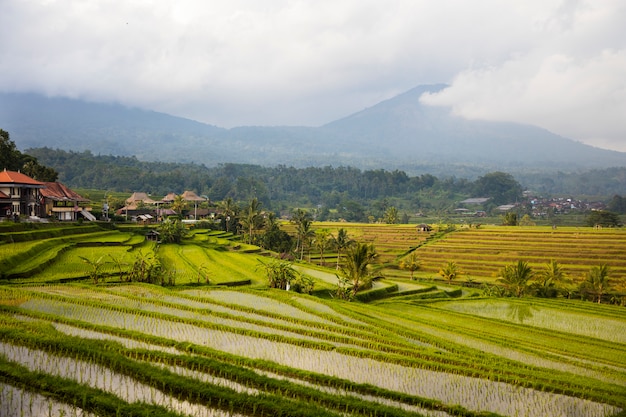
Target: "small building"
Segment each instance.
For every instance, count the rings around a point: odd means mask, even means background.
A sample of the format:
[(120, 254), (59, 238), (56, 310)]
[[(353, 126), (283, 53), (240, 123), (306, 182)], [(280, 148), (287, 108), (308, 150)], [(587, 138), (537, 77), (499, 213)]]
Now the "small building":
[(147, 234), (146, 232), (146, 239), (150, 241), (159, 242), (160, 238), (160, 234), (158, 231), (154, 230), (150, 230)]
[(172, 193), (168, 193), (165, 197), (162, 198), (161, 202), (166, 203), (171, 203), (175, 200), (177, 195), (175, 193), (171, 192)]
[(19, 172), (3, 170), (0, 174), (0, 218), (17, 219), (20, 215), (31, 216), (43, 216), (42, 198), (40, 190), (44, 188), (45, 184)]
[(432, 231), (432, 228), (427, 224), (420, 224), (416, 227), (418, 232), (428, 232)]
[(514, 204), (507, 204), (505, 205), (501, 205), (497, 207), (497, 210), (502, 212), (506, 212), (511, 210), (517, 206)]
[(189, 202), (194, 204), (193, 220), (197, 220), (198, 218), (198, 203), (208, 201), (204, 198), (199, 196), (192, 191), (184, 191), (182, 195), (181, 196), (184, 201)]
[(91, 209), (89, 206), (90, 200), (81, 196), (63, 184), (58, 182), (44, 182), (45, 187), (40, 190), (43, 199), (44, 209), (47, 216), (54, 217), (58, 220), (63, 221), (76, 221), (81, 216), (92, 222), (97, 219), (90, 213)]
[(483, 204), (490, 200), (490, 197), (472, 197), (474, 198), (469, 198), (464, 200), (459, 203), (463, 204)]
[(151, 207), (145, 207), (148, 206), (156, 205), (160, 202), (153, 200), (149, 197), (147, 193), (143, 192), (134, 192), (130, 197), (125, 200), (125, 206), (117, 210), (115, 214), (120, 215), (135, 217), (141, 214), (151, 213), (155, 210)]
[(145, 213), (147, 214), (140, 214), (136, 216), (136, 221), (139, 222), (144, 225), (150, 224), (154, 219), (154, 218), (151, 214)]

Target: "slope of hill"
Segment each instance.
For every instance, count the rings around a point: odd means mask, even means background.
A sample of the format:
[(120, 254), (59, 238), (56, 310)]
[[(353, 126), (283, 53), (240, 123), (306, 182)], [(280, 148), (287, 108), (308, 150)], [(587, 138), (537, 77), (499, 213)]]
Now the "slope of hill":
[(510, 172), (529, 170), (574, 170), (626, 165), (626, 154), (592, 147), (556, 135), (536, 127), (511, 123), (472, 121), (451, 115), (448, 109), (422, 105), (418, 99), (425, 91), (438, 91), (444, 85), (419, 87), (344, 118), (320, 127), (279, 126), (275, 127), (250, 126), (225, 129), (161, 113), (129, 108), (113, 104), (99, 104), (64, 98), (48, 98), (33, 94), (0, 94), (0, 127), (8, 131), (19, 148), (44, 147), (78, 151), (89, 150), (96, 154), (133, 155), (142, 160), (188, 162), (200, 163), (210, 166), (225, 162), (248, 163), (270, 166), (281, 164), (299, 167), (312, 166), (353, 166), (364, 169), (401, 169), (411, 174), (429, 173), (468, 177), (498, 169)]
[(443, 89), (446, 85), (435, 85), (418, 87), (357, 113), (324, 126), (323, 130), (357, 146), (365, 145), (399, 160), (411, 159), (419, 161), (442, 160), (447, 162), (485, 164), (497, 167), (508, 166), (544, 166), (550, 164), (557, 164), (571, 168), (585, 168), (621, 164), (626, 160), (626, 154), (593, 147), (561, 137), (538, 127), (514, 123), (468, 120), (452, 115), (448, 108), (428, 106), (420, 104), (420, 97), (426, 92), (434, 92)]

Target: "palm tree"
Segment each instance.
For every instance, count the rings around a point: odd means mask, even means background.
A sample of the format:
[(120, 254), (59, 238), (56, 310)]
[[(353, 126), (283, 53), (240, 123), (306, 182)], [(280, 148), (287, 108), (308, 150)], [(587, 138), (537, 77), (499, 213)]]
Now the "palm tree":
[(552, 260), (546, 264), (544, 270), (539, 273), (538, 280), (536, 287), (536, 294), (541, 297), (556, 297), (559, 285), (565, 280), (565, 273), (556, 260)]
[(295, 224), (296, 228), (296, 238), (297, 238), (295, 251), (300, 253), (300, 261), (303, 257), (304, 245), (306, 239), (310, 238), (311, 233), (312, 233), (310, 229), (312, 220), (311, 215), (307, 212), (301, 209), (296, 209), (293, 214), (291, 222)]
[(458, 268), (457, 264), (455, 262), (449, 261), (440, 269), (439, 274), (442, 278), (447, 279), (449, 283), (453, 280), (457, 278), (461, 273), (461, 272)]
[(312, 241), (315, 235), (315, 231), (311, 228), (312, 226), (312, 221), (305, 221), (298, 230), (298, 234), (300, 242), (300, 250), (301, 248), (300, 260), (304, 259), (303, 258), (304, 249), (306, 248), (308, 252), (309, 256), (309, 262), (310, 260), (310, 253)]
[(496, 280), (503, 284), (503, 285), (507, 291), (517, 297), (522, 297), (529, 287), (529, 281), (533, 278), (534, 274), (531, 267), (529, 266), (527, 262), (519, 260), (516, 264), (504, 266), (500, 273), (500, 277)]
[(222, 214), (225, 225), (225, 231), (229, 233), (229, 230), (232, 219), (233, 221), (238, 212), (238, 208), (234, 201), (231, 197), (229, 197), (222, 201), (220, 205), (219, 205), (222, 211)]
[(315, 236), (314, 240), (315, 246), (320, 252), (320, 265), (324, 265), (324, 252), (326, 248), (327, 248), (329, 244), (329, 240), (330, 232), (328, 229), (324, 228), (325, 229), (320, 229), (315, 231)]
[(399, 216), (397, 208), (395, 206), (391, 206), (385, 210), (385, 223), (390, 224), (394, 224), (398, 223), (398, 218)]
[(244, 210), (242, 219), (242, 223), (244, 227), (248, 230), (248, 243), (251, 244), (253, 239), (254, 232), (259, 229), (263, 227), (264, 220), (260, 210), (261, 203), (259, 202), (257, 198), (253, 198), (248, 206)]
[(340, 260), (342, 251), (345, 250), (355, 242), (349, 238), (347, 231), (343, 228), (340, 228), (337, 232), (337, 236), (333, 238), (333, 243), (337, 251), (337, 260), (336, 269), (339, 270)]
[(402, 258), (398, 266), (402, 269), (410, 271), (410, 279), (413, 280), (414, 278), (414, 272), (419, 269), (421, 265), (421, 261), (420, 261), (416, 252), (412, 251), (411, 253)]
[(117, 270), (119, 275), (120, 281), (125, 281), (125, 279), (127, 275), (127, 268), (125, 268), (129, 265), (121, 260), (123, 259), (114, 257), (110, 254), (109, 253), (109, 258), (111, 258), (113, 264), (115, 264)]
[(352, 285), (352, 296), (356, 295), (361, 288), (365, 288), (371, 285), (371, 276), (369, 270), (369, 266), (373, 261), (377, 255), (373, 245), (365, 243), (357, 243), (350, 247), (347, 252), (345, 265), (343, 269), (343, 275)]
[(580, 288), (582, 294), (588, 294), (593, 296), (595, 301), (597, 298), (597, 303), (601, 303), (602, 296), (606, 293), (609, 288), (609, 267), (605, 264), (592, 267), (588, 272), (586, 280), (582, 283)]
[(173, 210), (182, 217), (182, 211), (186, 209), (187, 205), (187, 203), (182, 196), (183, 195), (177, 195), (171, 205), (172, 210)]

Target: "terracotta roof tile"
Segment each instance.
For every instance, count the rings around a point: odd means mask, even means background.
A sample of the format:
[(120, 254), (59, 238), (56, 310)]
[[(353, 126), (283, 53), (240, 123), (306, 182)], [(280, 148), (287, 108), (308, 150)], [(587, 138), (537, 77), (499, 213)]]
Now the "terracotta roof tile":
[(11, 171), (3, 170), (5, 171), (0, 171), (0, 183), (17, 184), (41, 186), (45, 185), (41, 182), (37, 181), (26, 175), (19, 172)]
[(44, 182), (45, 188), (41, 189), (40, 191), (43, 196), (50, 199), (61, 201), (59, 200), (81, 201), (86, 202), (90, 200), (84, 198), (78, 194), (61, 183), (55, 182)]

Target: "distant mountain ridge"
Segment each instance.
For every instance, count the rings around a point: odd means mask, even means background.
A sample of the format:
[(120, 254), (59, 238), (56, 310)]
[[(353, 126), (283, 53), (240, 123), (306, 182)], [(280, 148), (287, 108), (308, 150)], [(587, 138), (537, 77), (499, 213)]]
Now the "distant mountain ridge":
[(352, 166), (364, 169), (401, 169), (411, 174), (427, 173), (471, 176), (494, 170), (518, 171), (537, 170), (561, 170), (570, 171), (626, 165), (626, 153), (596, 148), (561, 137), (541, 128), (514, 123), (468, 120), (452, 115), (449, 109), (424, 105), (418, 100), (423, 93), (440, 91), (445, 85), (439, 84), (418, 87), (366, 109), (319, 127), (278, 126), (274, 127), (245, 126), (227, 129), (161, 113), (129, 108), (116, 104), (99, 104), (64, 98), (50, 98), (34, 94), (0, 93), (0, 127), (10, 132), (12, 139), (20, 149), (47, 147), (77, 151), (91, 150), (94, 154), (135, 155), (138, 159), (147, 161), (192, 162), (212, 166), (222, 163), (247, 163), (268, 166), (285, 165), (298, 167), (315, 166)]

